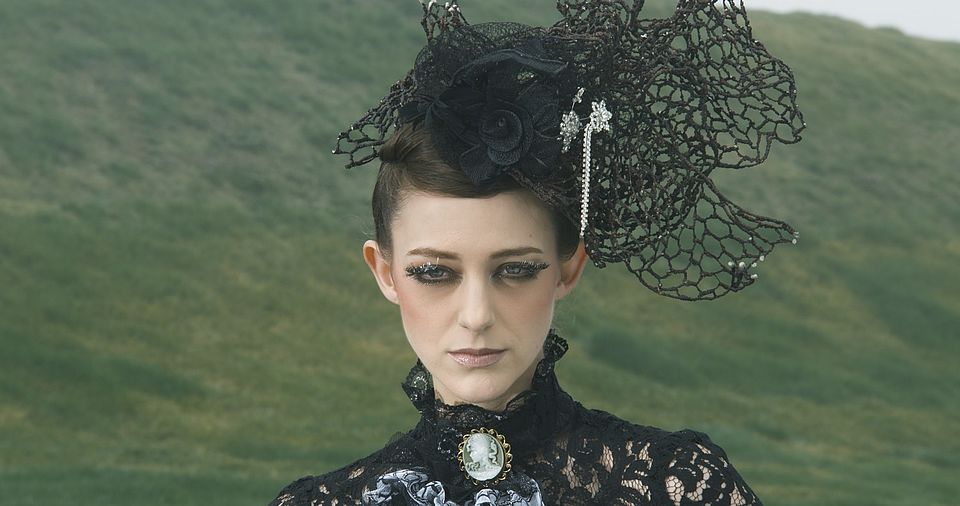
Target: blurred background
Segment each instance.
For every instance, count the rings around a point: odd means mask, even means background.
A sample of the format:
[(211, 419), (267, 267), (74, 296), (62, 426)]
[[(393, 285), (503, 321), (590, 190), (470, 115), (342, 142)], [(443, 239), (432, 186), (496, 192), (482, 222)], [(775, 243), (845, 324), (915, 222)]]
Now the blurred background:
[[(344, 159), (330, 154), (336, 135), (371, 107), (408, 70), (423, 41), (419, 3), (276, 0), (2, 0), (0, 4), (0, 439), (0, 504), (196, 505), (265, 504), (286, 484), (302, 475), (323, 473), (367, 455), (418, 418), (399, 385), (416, 359), (405, 341), (397, 308), (382, 298), (361, 257), (361, 243), (372, 235), (369, 201), (377, 166), (343, 170)], [(957, 504), (960, 461), (960, 348), (960, 204), (960, 43), (915, 38), (892, 28), (871, 28), (833, 16), (755, 11), (746, 1), (755, 36), (795, 70), (807, 129), (800, 145), (776, 145), (764, 166), (716, 176), (721, 190), (750, 211), (786, 220), (801, 232), (797, 246), (781, 245), (766, 259), (756, 285), (718, 300), (692, 303), (660, 297), (640, 287), (621, 265), (588, 269), (577, 291), (558, 306), (556, 328), (572, 345), (557, 369), (562, 385), (582, 403), (648, 426), (705, 431), (720, 445), (765, 503), (773, 505)], [(551, 1), (462, 1), (468, 21), (513, 20), (543, 26), (559, 19)], [(649, 17), (669, 15), (675, 2), (649, 0)]]

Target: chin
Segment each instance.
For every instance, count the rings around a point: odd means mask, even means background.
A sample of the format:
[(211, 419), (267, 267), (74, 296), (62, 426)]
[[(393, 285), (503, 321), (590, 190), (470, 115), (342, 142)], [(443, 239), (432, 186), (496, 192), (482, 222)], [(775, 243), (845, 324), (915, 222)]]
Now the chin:
[(478, 378), (474, 379), (464, 378), (457, 383), (455, 388), (451, 390), (458, 402), (462, 402), (480, 405), (500, 401), (509, 389), (513, 382), (502, 378)]

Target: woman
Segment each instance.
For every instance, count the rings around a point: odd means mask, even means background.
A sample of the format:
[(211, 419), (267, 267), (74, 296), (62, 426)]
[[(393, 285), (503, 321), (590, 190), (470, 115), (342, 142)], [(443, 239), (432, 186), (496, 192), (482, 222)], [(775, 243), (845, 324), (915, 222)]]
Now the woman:
[(802, 127), (791, 71), (753, 39), (742, 6), (682, 0), (672, 18), (643, 21), (638, 15), (642, 2), (559, 1), (562, 20), (547, 30), (510, 23), (467, 24), (456, 3), (424, 5), (424, 25), (429, 40), (410, 73), (371, 111), (340, 136), (337, 152), (351, 155), (350, 167), (379, 158), (382, 164), (373, 195), (375, 238), (363, 244), (363, 255), (384, 297), (399, 306), (406, 338), (419, 359), (402, 386), (422, 417), (417, 426), (373, 454), (327, 474), (297, 479), (278, 494), (273, 505), (343, 504), (492, 505), (587, 504), (761, 504), (720, 448), (703, 433), (687, 430), (672, 432), (627, 422), (605, 412), (586, 409), (561, 389), (553, 369), (568, 347), (552, 326), (555, 302), (574, 290), (588, 257), (600, 268), (608, 261), (623, 261), (642, 284), (660, 294), (687, 300), (715, 298), (755, 282), (752, 271), (777, 242), (795, 242), (795, 231), (783, 222), (751, 214), (722, 197), (707, 176), (716, 167), (740, 168), (762, 162), (772, 140), (795, 142)]

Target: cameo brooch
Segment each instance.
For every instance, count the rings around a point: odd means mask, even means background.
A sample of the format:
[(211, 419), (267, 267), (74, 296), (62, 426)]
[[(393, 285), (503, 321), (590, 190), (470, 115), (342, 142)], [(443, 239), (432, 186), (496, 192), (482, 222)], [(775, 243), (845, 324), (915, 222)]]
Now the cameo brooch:
[(458, 446), (458, 460), (460, 470), (464, 472), (468, 478), (478, 485), (484, 482), (497, 482), (505, 479), (511, 468), (512, 457), (510, 444), (506, 442), (505, 437), (492, 429), (481, 428), (472, 430), (464, 436), (462, 441)]

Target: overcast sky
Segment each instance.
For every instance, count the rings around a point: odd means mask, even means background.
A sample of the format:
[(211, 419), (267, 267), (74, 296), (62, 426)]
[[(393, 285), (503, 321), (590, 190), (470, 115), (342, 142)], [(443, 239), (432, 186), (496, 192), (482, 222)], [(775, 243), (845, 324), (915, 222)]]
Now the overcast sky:
[(801, 11), (831, 14), (854, 20), (871, 27), (882, 26), (893, 26), (908, 34), (935, 39), (960, 41), (960, 0), (774, 0), (743, 0), (747, 10), (759, 9), (781, 12)]

